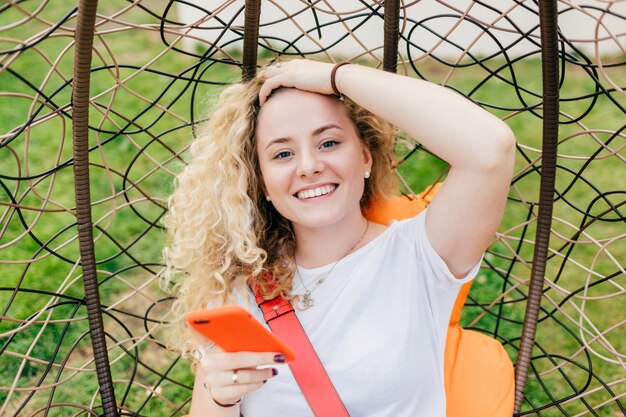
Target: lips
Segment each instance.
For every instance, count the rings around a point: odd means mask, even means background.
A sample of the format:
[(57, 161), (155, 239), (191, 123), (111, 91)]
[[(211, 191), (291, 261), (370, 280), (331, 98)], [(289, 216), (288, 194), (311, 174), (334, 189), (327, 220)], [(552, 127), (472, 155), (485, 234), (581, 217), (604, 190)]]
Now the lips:
[(296, 197), (300, 199), (308, 199), (321, 196), (328, 194), (332, 192), (337, 188), (337, 184), (330, 184), (324, 185), (319, 187), (303, 190), (295, 194)]

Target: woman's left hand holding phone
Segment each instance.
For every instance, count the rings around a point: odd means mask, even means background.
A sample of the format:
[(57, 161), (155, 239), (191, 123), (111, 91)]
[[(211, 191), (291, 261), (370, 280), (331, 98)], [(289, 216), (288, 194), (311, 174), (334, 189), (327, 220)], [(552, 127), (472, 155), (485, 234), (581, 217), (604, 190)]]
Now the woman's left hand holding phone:
[[(205, 346), (198, 351), (198, 356), (199, 361), (195, 381), (191, 408), (189, 417), (204, 416), (224, 417), (231, 416), (239, 416), (239, 407), (236, 406), (244, 396), (262, 387), (267, 380), (278, 374), (278, 370), (270, 365), (285, 363), (285, 357), (279, 352), (225, 352), (220, 348), (206, 341)], [(198, 335), (200, 339), (207, 340)]]

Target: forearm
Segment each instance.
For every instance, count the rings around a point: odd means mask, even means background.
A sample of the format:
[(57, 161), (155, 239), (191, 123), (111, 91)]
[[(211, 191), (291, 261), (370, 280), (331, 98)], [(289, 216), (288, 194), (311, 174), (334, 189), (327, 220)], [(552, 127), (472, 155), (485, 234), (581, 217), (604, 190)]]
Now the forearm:
[(239, 404), (232, 407), (221, 407), (214, 402), (204, 386), (205, 376), (200, 366), (198, 369), (195, 379), (192, 397), (191, 409), (188, 417), (240, 417), (240, 408)]
[[(505, 123), (457, 93), (428, 82), (356, 65), (344, 65), (335, 70), (335, 85), (340, 92), (374, 114), (386, 120), (414, 137), (432, 152), (449, 163), (451, 169), (436, 197), (430, 204), (426, 220), (426, 230), (430, 243), (455, 276), (463, 276), (479, 259), (498, 226), (509, 189), (515, 154), (515, 141), (513, 133)], [(333, 65), (315, 61), (295, 60), (268, 68), (264, 74), (266, 79), (259, 93), (259, 102), (262, 106), (275, 88), (287, 87), (326, 95), (335, 93), (332, 83)]]
[(514, 143), (513, 134), (506, 124), (499, 119), (462, 96), (450, 90), (426, 81), (398, 75), (358, 65), (346, 65), (338, 69), (336, 76), (338, 90), (363, 107), (408, 133), (415, 138), (429, 150), (448, 162), (453, 168), (473, 170), (491, 168), (510, 153)]

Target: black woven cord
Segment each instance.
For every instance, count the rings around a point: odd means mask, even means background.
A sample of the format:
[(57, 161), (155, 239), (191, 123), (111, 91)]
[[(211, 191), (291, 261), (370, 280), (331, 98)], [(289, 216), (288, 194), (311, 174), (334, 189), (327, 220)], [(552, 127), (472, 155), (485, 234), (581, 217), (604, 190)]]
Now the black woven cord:
[(255, 76), (257, 67), (258, 38), (259, 32), (259, 26), (261, 7), (261, 0), (246, 0), (245, 5), (244, 43), (243, 50), (243, 58), (242, 77), (244, 81), (250, 80)]
[(386, 0), (384, 3), (384, 45), (383, 68), (386, 71), (395, 73), (397, 69), (398, 43), (399, 37), (399, 22), (400, 0)]
[(519, 413), (522, 405), (536, 332), (538, 315), (541, 303), (551, 226), (554, 196), (557, 152), (559, 108), (559, 78), (557, 33), (558, 25), (556, 0), (539, 1), (539, 8), (541, 35), (543, 91), (543, 127), (542, 166), (536, 236), (528, 298), (516, 367), (515, 384), (515, 401), (514, 412)]
[(109, 417), (118, 416), (106, 345), (98, 288), (92, 228), (89, 171), (88, 127), (89, 117), (89, 95), (93, 40), (97, 5), (97, 0), (80, 0), (79, 4), (75, 40), (74, 73), (72, 105), (74, 176), (77, 221), (83, 279), (90, 331), (97, 375), (103, 407), (104, 416)]

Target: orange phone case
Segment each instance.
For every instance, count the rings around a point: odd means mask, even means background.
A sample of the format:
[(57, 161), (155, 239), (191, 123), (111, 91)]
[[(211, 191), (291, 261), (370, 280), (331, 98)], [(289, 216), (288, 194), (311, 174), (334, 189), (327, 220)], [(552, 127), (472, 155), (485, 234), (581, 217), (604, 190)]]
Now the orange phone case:
[(284, 342), (266, 328), (247, 311), (238, 305), (228, 305), (215, 308), (195, 311), (187, 314), (186, 320), (189, 325), (215, 343), (227, 352), (247, 351), (252, 352), (280, 352), (285, 355), (287, 362), (295, 361), (295, 352)]

